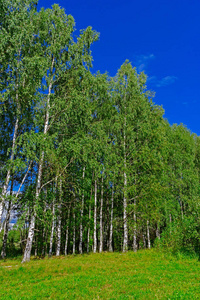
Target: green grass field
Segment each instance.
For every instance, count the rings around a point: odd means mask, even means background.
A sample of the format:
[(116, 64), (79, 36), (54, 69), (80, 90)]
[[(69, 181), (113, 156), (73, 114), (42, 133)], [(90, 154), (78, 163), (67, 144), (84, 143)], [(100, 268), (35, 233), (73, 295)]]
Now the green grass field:
[(130, 252), (125, 254), (119, 253), (110, 253), (70, 256), (66, 257), (38, 259), (25, 264), (21, 264), (20, 259), (12, 259), (0, 262), (0, 299), (200, 299), (200, 263), (197, 259), (183, 258), (177, 258), (166, 253), (163, 253), (153, 249), (140, 251), (136, 253)]

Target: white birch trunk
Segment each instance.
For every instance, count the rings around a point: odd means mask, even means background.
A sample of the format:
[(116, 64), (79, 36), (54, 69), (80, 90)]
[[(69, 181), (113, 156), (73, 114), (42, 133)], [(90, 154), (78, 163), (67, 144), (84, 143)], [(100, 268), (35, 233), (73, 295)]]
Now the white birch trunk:
[(70, 208), (69, 206), (68, 213), (67, 226), (66, 230), (66, 234), (65, 247), (65, 255), (67, 255), (68, 251), (68, 246), (69, 232), (69, 224), (70, 212)]
[(59, 198), (58, 213), (57, 229), (57, 243), (56, 252), (56, 256), (60, 256), (61, 240), (61, 210), (62, 194), (62, 180), (60, 180), (60, 194)]
[(133, 234), (133, 251), (136, 252), (137, 250), (137, 225), (136, 220), (137, 222), (136, 217), (136, 201), (134, 198), (134, 217), (133, 215), (134, 219), (134, 223)]
[(56, 251), (56, 256), (60, 256), (61, 240), (61, 214), (60, 216), (61, 212), (61, 204), (59, 204), (58, 209), (59, 213), (58, 211), (59, 216), (58, 214), (57, 229), (57, 236)]
[(11, 209), (11, 200), (9, 200), (8, 208), (5, 222), (4, 229), (3, 242), (1, 254), (1, 257), (4, 259), (6, 255), (6, 249), (7, 241), (9, 226), (10, 215)]
[[(36, 211), (36, 207), (37, 203), (36, 202), (35, 204), (33, 208), (33, 213), (31, 219), (26, 246), (22, 262), (26, 262), (30, 260), (31, 253), (33, 240), (34, 234), (35, 225)], [(36, 186), (36, 201), (37, 202), (39, 198), (40, 192), (41, 183), (42, 175), (42, 170), (44, 158), (44, 151), (42, 151), (42, 152), (39, 163), (38, 170), (38, 174)], [(53, 76), (52, 79), (50, 83), (48, 93), (46, 107), (46, 115), (43, 134), (46, 135), (48, 131), (49, 118), (50, 102), (50, 97), (52, 88), (52, 84)], [(53, 70), (54, 64), (54, 59), (53, 57), (51, 71)]]
[[(93, 187), (91, 184), (91, 192), (90, 197), (89, 212), (89, 223), (87, 235), (87, 253), (89, 253), (90, 249), (90, 227), (91, 213), (91, 203), (92, 195)], [(93, 175), (92, 178), (93, 180)]]
[[(7, 213), (5, 222), (4, 229), (3, 242), (1, 254), (3, 260), (4, 259), (6, 255), (6, 249), (7, 241), (9, 226), (10, 217), (12, 206), (12, 199), (10, 198), (8, 205)], [(10, 192), (10, 196), (12, 196), (13, 192), (13, 187), (14, 181), (12, 177), (12, 180)]]
[[(106, 208), (107, 212), (105, 224), (106, 238), (106, 242), (107, 250), (109, 251), (110, 234), (110, 215), (109, 202), (109, 198), (107, 195), (106, 200)], [(109, 190), (109, 185), (108, 188)], [(111, 197), (112, 199), (112, 196)]]
[(73, 212), (73, 218), (74, 222), (73, 227), (73, 253), (75, 256), (75, 249), (76, 235), (76, 228), (75, 224), (76, 226), (75, 221), (75, 212)]
[(50, 243), (49, 252), (49, 256), (52, 256), (53, 238), (54, 236), (55, 220), (55, 204), (53, 200), (52, 209), (52, 224), (51, 228)]
[(95, 180), (94, 196), (94, 243), (93, 252), (96, 253), (97, 249), (97, 234), (96, 230), (97, 220), (97, 181)]
[[(2, 258), (6, 256), (6, 249), (7, 241), (9, 226), (10, 214), (12, 210), (12, 200), (9, 201), (8, 209), (4, 226), (4, 234), (3, 239), (2, 254), (1, 252)], [(33, 161), (31, 161), (28, 168), (26, 173), (25, 174), (18, 190), (15, 196), (16, 200), (18, 196), (24, 183), (30, 169), (32, 162)], [(12, 180), (10, 192), (10, 196), (13, 196), (13, 180)]]
[[(0, 223), (1, 225), (3, 211), (4, 207), (5, 199), (8, 188), (9, 183), (11, 174), (11, 171), (9, 167), (7, 174), (5, 182), (3, 186), (2, 192), (1, 194), (0, 211)], [(13, 161), (14, 157), (14, 151), (16, 143), (18, 127), (19, 125), (19, 120), (17, 116), (15, 123), (14, 132), (13, 136), (12, 147), (10, 161)], [(18, 102), (18, 94), (16, 97)], [(2, 228), (1, 226), (0, 231), (1, 233)]]
[(159, 240), (160, 238), (160, 228), (158, 223), (157, 222), (156, 232), (156, 236)]
[(143, 240), (143, 248), (146, 249), (146, 239), (144, 233), (142, 234)]
[(87, 235), (87, 253), (89, 253), (90, 249), (90, 227), (91, 213), (91, 203), (89, 206), (89, 223)]
[(28, 234), (26, 245), (26, 248), (25, 249), (23, 258), (22, 263), (28, 261), (30, 261), (31, 252), (32, 248), (32, 244), (34, 235), (35, 223), (35, 215), (33, 212), (33, 215), (32, 215), (30, 224)]
[(150, 238), (149, 225), (149, 220), (147, 220), (147, 237), (148, 249), (152, 248), (151, 247)]
[(112, 187), (111, 205), (111, 209), (110, 224), (110, 229), (109, 244), (109, 252), (113, 252), (112, 242), (113, 236), (113, 215), (114, 199), (114, 184)]
[(102, 175), (102, 180), (101, 191), (101, 195), (100, 210), (100, 241), (99, 252), (101, 253), (103, 250), (103, 173)]
[[(42, 254), (44, 257), (45, 253), (45, 241), (46, 243), (45, 239), (46, 233), (45, 224), (43, 228), (42, 239)], [(44, 213), (45, 215), (46, 213), (46, 204), (45, 202)], [(47, 191), (45, 188), (45, 193), (46, 195)], [(47, 196), (48, 195), (44, 196), (47, 197)]]
[[(83, 224), (82, 226), (83, 218), (84, 202), (84, 192), (83, 190), (82, 195), (81, 211), (80, 227), (80, 236), (79, 249), (79, 253), (82, 254), (83, 252), (82, 248), (83, 234)], [(84, 183), (85, 169), (85, 165), (83, 168), (82, 180)]]
[(123, 206), (123, 215), (124, 233), (123, 248), (123, 252), (126, 252), (128, 249), (128, 235), (127, 218), (127, 182), (126, 165), (126, 136), (125, 132), (126, 124), (126, 118), (125, 116), (124, 125), (124, 189)]

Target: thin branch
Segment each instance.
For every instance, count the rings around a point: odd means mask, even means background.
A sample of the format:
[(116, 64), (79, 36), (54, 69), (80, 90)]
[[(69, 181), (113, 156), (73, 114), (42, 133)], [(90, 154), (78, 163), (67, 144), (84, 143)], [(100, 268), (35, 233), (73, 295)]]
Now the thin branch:
[(65, 166), (62, 172), (58, 175), (44, 184), (42, 185), (39, 191), (40, 193), (41, 191), (44, 187), (45, 186), (54, 181), (55, 180), (56, 181), (64, 172), (66, 168), (70, 165), (73, 160), (73, 158), (72, 158), (69, 163)]
[(20, 186), (15, 196), (17, 198), (24, 183), (30, 169), (32, 164), (32, 161), (30, 161), (29, 166), (25, 175), (24, 176)]

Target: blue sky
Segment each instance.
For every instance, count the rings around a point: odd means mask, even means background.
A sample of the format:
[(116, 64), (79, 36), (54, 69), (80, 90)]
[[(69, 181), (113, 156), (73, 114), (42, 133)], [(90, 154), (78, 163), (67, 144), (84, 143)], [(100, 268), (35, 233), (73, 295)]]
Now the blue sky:
[(132, 65), (137, 67), (138, 71), (144, 71), (148, 76), (147, 87), (157, 93), (153, 101), (157, 104), (162, 105), (165, 110), (165, 116), (170, 123), (184, 123), (191, 131), (200, 135), (200, 49), (200, 0), (145, 0), (141, 1), (121, 0), (101, 0), (97, 1), (93, 0), (87, 0), (83, 1), (79, 0), (39, 0), (39, 7), (51, 7), (52, 3), (57, 3), (62, 7), (64, 7), (67, 14), (71, 14), (75, 19), (77, 31), (77, 36), (79, 30), (91, 26), (100, 33), (100, 40), (92, 46), (94, 73), (99, 69), (102, 74), (106, 71), (113, 77), (124, 61), (128, 58), (132, 63)]

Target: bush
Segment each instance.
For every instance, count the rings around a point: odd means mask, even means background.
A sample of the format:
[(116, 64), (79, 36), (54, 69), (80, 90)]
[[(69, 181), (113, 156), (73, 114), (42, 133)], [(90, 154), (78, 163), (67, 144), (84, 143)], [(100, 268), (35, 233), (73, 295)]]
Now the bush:
[(156, 246), (159, 247), (169, 250), (174, 254), (183, 253), (191, 255), (192, 254), (197, 254), (200, 260), (200, 225), (195, 215), (191, 215), (189, 216), (184, 216), (183, 219), (178, 219), (171, 223), (162, 233), (160, 241), (157, 241)]

